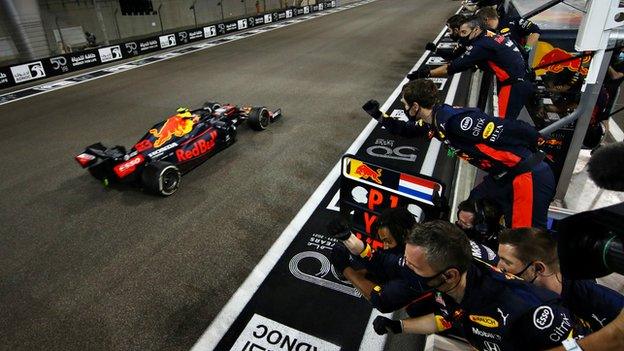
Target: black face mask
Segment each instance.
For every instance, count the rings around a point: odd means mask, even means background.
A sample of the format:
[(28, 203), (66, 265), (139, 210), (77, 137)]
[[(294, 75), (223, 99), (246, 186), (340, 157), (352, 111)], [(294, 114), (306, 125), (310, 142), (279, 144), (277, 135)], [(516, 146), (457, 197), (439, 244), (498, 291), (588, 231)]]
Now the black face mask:
[(460, 36), (459, 40), (458, 38), (458, 43), (463, 46), (469, 46), (470, 44), (474, 39), (471, 39), (470, 36), (474, 32), (474, 28), (467, 36)]
[(420, 106), (418, 109), (415, 114), (415, 116), (411, 116), (409, 112), (411, 108), (411, 105), (410, 108), (407, 109), (403, 108), (403, 110), (407, 118), (411, 120), (415, 119), (419, 112), (420, 108)]

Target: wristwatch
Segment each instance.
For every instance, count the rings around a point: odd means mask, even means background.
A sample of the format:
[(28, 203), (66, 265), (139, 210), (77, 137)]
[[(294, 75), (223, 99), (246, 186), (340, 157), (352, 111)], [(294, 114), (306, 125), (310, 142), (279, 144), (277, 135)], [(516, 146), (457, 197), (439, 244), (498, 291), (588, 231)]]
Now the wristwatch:
[(562, 346), (568, 351), (583, 351), (576, 341), (576, 339), (570, 338), (572, 339), (567, 339), (562, 342)]

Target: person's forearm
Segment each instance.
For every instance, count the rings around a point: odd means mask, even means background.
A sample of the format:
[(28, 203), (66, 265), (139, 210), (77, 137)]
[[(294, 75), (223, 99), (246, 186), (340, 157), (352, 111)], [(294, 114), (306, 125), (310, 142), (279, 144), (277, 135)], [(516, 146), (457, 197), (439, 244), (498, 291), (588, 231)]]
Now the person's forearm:
[(353, 234), (351, 234), (348, 239), (344, 240), (343, 241), (345, 247), (349, 250), (351, 254), (356, 255), (360, 255), (362, 252), (366, 247), (366, 246), (363, 241), (359, 239)]
[(527, 38), (526, 45), (524, 45), (533, 48), (537, 43), (539, 39), (540, 35), (539, 33), (531, 33)]
[(444, 64), (444, 65), (438, 67), (430, 71), (430, 77), (446, 77), (448, 74), (448, 64)]
[(424, 316), (406, 319), (402, 320), (403, 333), (424, 334), (432, 334), (438, 331), (436, 327), (435, 318), (433, 313)]
[(370, 302), (372, 292), (374, 288), (377, 284), (365, 278), (366, 270), (355, 271), (352, 267), (347, 267), (343, 272), (343, 274), (362, 295), (366, 299)]

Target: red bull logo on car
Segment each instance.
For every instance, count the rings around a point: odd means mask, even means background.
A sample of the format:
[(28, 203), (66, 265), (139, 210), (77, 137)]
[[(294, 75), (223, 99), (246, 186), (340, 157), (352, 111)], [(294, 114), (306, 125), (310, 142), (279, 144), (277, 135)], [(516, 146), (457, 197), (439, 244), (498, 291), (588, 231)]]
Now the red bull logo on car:
[(178, 114), (168, 118), (164, 123), (160, 129), (152, 129), (148, 132), (157, 138), (153, 145), (155, 148), (159, 148), (170, 140), (174, 136), (181, 137), (189, 133), (192, 129), (193, 125), (193, 121)]
[(183, 149), (178, 149), (175, 153), (178, 161), (183, 162), (196, 158), (205, 154), (214, 149), (215, 145), (215, 140), (218, 133), (214, 130), (210, 132), (208, 140), (200, 139), (196, 141), (188, 147), (186, 147)]

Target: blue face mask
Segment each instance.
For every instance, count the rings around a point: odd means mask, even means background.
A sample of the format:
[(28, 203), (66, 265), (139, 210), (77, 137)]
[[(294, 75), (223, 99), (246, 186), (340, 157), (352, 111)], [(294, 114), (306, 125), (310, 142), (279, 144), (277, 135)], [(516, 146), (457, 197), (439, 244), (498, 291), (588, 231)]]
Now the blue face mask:
[(624, 61), (624, 52), (620, 52), (618, 56), (618, 61)]

